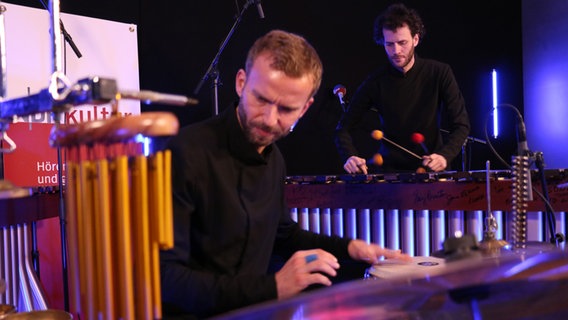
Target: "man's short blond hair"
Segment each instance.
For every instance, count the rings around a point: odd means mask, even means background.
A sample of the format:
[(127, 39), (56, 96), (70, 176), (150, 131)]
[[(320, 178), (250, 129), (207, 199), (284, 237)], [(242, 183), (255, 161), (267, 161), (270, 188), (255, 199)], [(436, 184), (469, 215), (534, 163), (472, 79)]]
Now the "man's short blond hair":
[(311, 78), (313, 84), (312, 97), (316, 94), (321, 84), (323, 69), (322, 63), (316, 51), (310, 43), (304, 37), (292, 33), (280, 30), (272, 30), (255, 41), (253, 45), (249, 50), (246, 62), (245, 70), (248, 75), (253, 65), (255, 60), (260, 54), (268, 53), (272, 60), (270, 67), (276, 70), (282, 71), (288, 76), (294, 78), (298, 78), (308, 74)]

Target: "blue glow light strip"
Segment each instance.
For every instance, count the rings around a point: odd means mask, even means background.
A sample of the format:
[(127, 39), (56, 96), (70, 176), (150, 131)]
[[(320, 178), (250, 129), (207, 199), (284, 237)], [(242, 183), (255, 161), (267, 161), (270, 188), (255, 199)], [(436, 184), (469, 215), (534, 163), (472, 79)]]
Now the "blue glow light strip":
[(499, 133), (498, 118), (498, 114), (497, 107), (498, 103), (497, 86), (497, 73), (495, 69), (493, 69), (492, 72), (492, 86), (493, 108), (493, 134), (494, 138), (497, 138)]

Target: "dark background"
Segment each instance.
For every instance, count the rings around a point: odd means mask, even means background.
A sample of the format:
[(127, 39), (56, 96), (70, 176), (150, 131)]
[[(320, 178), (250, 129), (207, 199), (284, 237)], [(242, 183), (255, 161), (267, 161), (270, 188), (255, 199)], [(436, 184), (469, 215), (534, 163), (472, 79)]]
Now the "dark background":
[[(212, 102), (212, 80), (208, 79), (197, 93), (194, 92), (226, 36), (242, 11), (241, 20), (220, 57), (218, 65), (221, 84), (219, 88), (219, 107), (221, 111), (235, 99), (234, 78), (236, 71), (243, 66), (248, 48), (257, 37), (274, 28), (285, 29), (305, 36), (319, 52), (324, 64), (324, 75), (322, 85), (315, 102), (291, 135), (278, 143), (286, 157), (289, 175), (311, 174), (316, 175), (344, 173), (333, 142), (333, 131), (342, 111), (337, 98), (331, 93), (334, 85), (343, 84), (347, 89), (348, 100), (360, 83), (373, 68), (386, 61), (383, 48), (375, 45), (372, 39), (372, 26), (376, 15), (394, 1), (363, 0), (359, 1), (312, 0), (262, 1), (265, 19), (260, 19), (255, 5), (243, 10), (244, 0), (232, 1), (169, 1), (125, 0), (75, 1), (65, 0), (60, 2), (62, 12), (134, 24), (138, 25), (140, 88), (199, 98), (200, 105), (184, 108), (158, 105), (142, 106), (142, 111), (165, 110), (175, 112), (182, 125), (205, 119), (214, 113)], [(464, 95), (472, 126), (471, 137), (484, 140), (485, 121), (489, 123), (488, 132), (492, 130), (489, 114), (492, 106), (491, 87), (491, 69), (499, 70), (500, 102), (513, 104), (523, 113), (522, 30), (520, 1), (493, 1), (410, 0), (403, 3), (418, 10), (426, 26), (426, 36), (416, 50), (420, 56), (443, 61), (451, 65)], [(500, 117), (502, 135), (491, 141), (504, 159), (508, 160), (516, 150), (516, 142), (513, 112), (504, 111)], [(493, 169), (505, 168), (496, 162), (487, 145), (471, 142), (468, 146), (471, 163), (467, 169), (476, 170), (485, 169), (485, 160), (491, 160)], [(368, 126), (369, 130), (360, 133), (359, 143), (369, 156), (377, 147), (368, 135), (376, 120), (370, 114)], [(41, 1), (13, 1), (9, 3), (41, 8)], [(461, 159), (455, 159), (452, 170), (461, 169)], [(83, 40), (74, 38), (79, 50)], [(74, 30), (67, 30), (72, 36)]]

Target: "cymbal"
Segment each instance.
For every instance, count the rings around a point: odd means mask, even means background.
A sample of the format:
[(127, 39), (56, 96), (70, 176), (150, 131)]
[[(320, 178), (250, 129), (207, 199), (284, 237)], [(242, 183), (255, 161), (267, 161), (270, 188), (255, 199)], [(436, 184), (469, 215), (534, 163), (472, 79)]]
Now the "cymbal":
[(485, 319), (502, 318), (565, 318), (568, 314), (565, 295), (568, 289), (568, 252), (559, 249), (542, 253), (524, 252), (516, 252), (496, 257), (487, 257), (454, 261), (445, 264), (446, 271), (432, 276), (425, 274), (418, 278), (413, 276), (390, 279), (358, 280), (308, 292), (287, 300), (265, 303), (245, 308), (222, 315), (217, 319), (403, 319), (472, 319), (480, 316)]
[(14, 185), (9, 181), (8, 180), (0, 179), (0, 200), (2, 199), (6, 199), (19, 198), (24, 197), (31, 196), (32, 194), (31, 188), (24, 188), (18, 187)]
[(50, 309), (45, 310), (41, 310), (33, 311), (26, 312), (14, 313), (8, 315), (3, 319), (7, 320), (9, 319), (14, 320), (18, 319), (19, 320), (70, 320), (74, 317), (69, 313), (62, 310)]

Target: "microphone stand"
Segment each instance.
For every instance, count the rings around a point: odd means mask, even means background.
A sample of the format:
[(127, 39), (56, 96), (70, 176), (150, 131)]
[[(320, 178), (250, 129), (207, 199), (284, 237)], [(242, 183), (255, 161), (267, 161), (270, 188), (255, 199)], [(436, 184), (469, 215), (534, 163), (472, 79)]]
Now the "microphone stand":
[[(82, 54), (74, 42), (71, 36), (66, 30), (64, 26), (63, 22), (60, 18), (59, 23), (60, 21), (60, 27), (61, 35), (62, 33), (64, 39), (70, 46), (74, 52), (77, 57), (77, 58), (81, 58)], [(46, 10), (49, 10), (47, 6), (44, 2), (43, 0), (40, 0), (41, 3)]]
[(471, 146), (470, 142), (476, 142), (481, 144), (485, 144), (488, 143), (484, 140), (469, 136), (465, 139), (463, 146), (462, 144), (462, 171), (469, 171), (471, 161), (469, 161), (469, 157), (471, 157)]
[(218, 93), (220, 81), (218, 66), (219, 59), (230, 39), (239, 25), (245, 12), (251, 4), (254, 4), (256, 0), (247, 0), (241, 11), (239, 13), (227, 35), (221, 44), (217, 52), (204, 75), (198, 84), (193, 92), (194, 95), (197, 95), (205, 82), (209, 79), (213, 79), (213, 112), (216, 116), (219, 112), (219, 108)]
[[(564, 235), (560, 233), (556, 233), (556, 226), (555, 215), (552, 209), (549, 204), (550, 202), (544, 169), (544, 158), (542, 152), (534, 152), (535, 161), (535, 165), (538, 170), (541, 184), (542, 192), (545, 202), (545, 215), (546, 213), (545, 225), (547, 222), (550, 235), (550, 242), (554, 244), (558, 247), (560, 243), (564, 241)], [(545, 228), (545, 234), (546, 232), (546, 226)]]
[[(468, 161), (468, 157), (470, 156), (470, 146), (469, 142), (476, 142), (482, 144), (487, 144), (486, 140), (479, 139), (474, 137), (468, 136), (462, 145), (461, 151), (462, 153), (462, 171), (469, 171), (469, 167), (470, 161)], [(440, 132), (448, 134), (451, 132), (449, 130), (441, 129), (440, 128)]]

